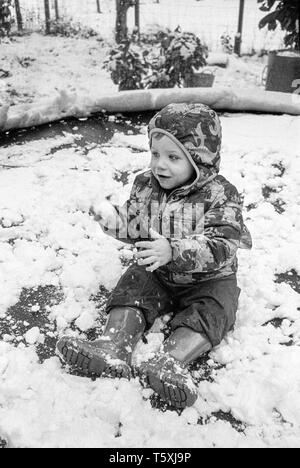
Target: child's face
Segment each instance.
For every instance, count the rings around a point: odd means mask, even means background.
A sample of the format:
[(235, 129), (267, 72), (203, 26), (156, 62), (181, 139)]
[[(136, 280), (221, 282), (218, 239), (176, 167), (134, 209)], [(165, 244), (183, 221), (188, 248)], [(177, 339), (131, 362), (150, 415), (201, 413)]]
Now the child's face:
[(183, 150), (170, 138), (166, 135), (160, 134), (158, 139), (154, 134), (152, 138), (151, 149), (152, 154), (151, 163), (151, 169), (153, 174), (158, 181), (161, 187), (167, 190), (174, 189), (183, 185), (190, 180), (195, 173), (195, 169), (189, 161)]

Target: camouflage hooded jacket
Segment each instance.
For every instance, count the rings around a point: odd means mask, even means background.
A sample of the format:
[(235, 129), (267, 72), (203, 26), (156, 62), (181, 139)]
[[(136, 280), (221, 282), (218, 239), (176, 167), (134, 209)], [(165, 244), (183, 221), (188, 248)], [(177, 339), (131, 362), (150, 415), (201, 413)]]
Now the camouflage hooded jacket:
[(153, 117), (148, 128), (150, 143), (154, 133), (167, 134), (183, 151), (195, 169), (196, 178), (185, 186), (181, 186), (168, 193), (161, 188), (150, 169), (136, 176), (131, 192), (130, 198), (123, 207), (115, 207), (119, 216), (118, 228), (113, 231), (102, 226), (106, 233), (128, 243), (132, 243), (149, 238), (149, 228), (151, 227), (168, 239), (172, 248), (173, 257), (171, 262), (156, 271), (162, 278), (171, 283), (188, 284), (200, 282), (213, 278), (220, 278), (231, 275), (237, 271), (237, 259), (236, 254), (238, 248), (251, 248), (252, 243), (250, 234), (243, 222), (241, 200), (236, 188), (219, 174), (221, 139), (221, 123), (216, 113), (207, 106), (200, 104), (170, 104)]

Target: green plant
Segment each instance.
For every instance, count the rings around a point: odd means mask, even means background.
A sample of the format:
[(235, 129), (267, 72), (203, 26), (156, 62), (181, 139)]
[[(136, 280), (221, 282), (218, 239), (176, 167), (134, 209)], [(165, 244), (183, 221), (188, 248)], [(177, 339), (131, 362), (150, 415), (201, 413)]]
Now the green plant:
[(7, 36), (9, 35), (11, 29), (12, 21), (13, 23), (10, 7), (11, 9), (11, 0), (0, 0), (0, 37)]
[(152, 55), (149, 68), (149, 74), (145, 77), (144, 82), (144, 87), (153, 89), (156, 88), (168, 88), (173, 87), (166, 69), (166, 60), (165, 56), (161, 55), (158, 56)]
[[(259, 22), (259, 29), (268, 26), (268, 30), (275, 30), (279, 23), (283, 31), (287, 33), (285, 37), (285, 45), (295, 47), (300, 51), (300, 32), (299, 28), (300, 18), (300, 9), (299, 0), (258, 0), (258, 4), (262, 4), (259, 9), (265, 12), (270, 12)], [(271, 10), (275, 7), (273, 11)]]
[(233, 40), (229, 33), (223, 33), (220, 39), (221, 39), (221, 44), (224, 52), (228, 54), (232, 54), (234, 49), (234, 48)]
[(195, 34), (188, 32), (184, 32), (178, 27), (174, 32), (166, 31), (159, 31), (160, 46), (159, 55), (152, 51), (151, 58), (151, 75), (146, 78), (146, 88), (156, 88), (161, 87), (168, 88), (172, 88), (176, 86), (182, 86), (184, 81), (189, 81), (195, 69), (197, 70), (205, 65), (208, 54), (208, 49), (206, 45), (202, 44), (200, 40)]
[(6, 440), (5, 440), (0, 437), (0, 449), (5, 448), (7, 448), (7, 444), (8, 445)]
[(206, 59), (208, 55), (208, 49), (206, 45), (202, 44), (199, 38), (195, 34), (188, 32), (182, 32), (179, 26), (169, 37), (165, 37), (164, 41), (163, 50), (166, 58), (165, 65), (166, 72), (170, 80), (170, 87), (181, 86), (184, 80), (188, 80), (192, 75), (195, 68), (197, 70), (206, 65)]
[(166, 30), (162, 30), (155, 33), (151, 33), (150, 37), (143, 36), (142, 40), (142, 44), (137, 43), (137, 37), (135, 33), (130, 37), (119, 45), (112, 49), (107, 59), (104, 64), (105, 68), (110, 71), (113, 82), (119, 85), (119, 90), (132, 89), (157, 88), (172, 88), (177, 85), (182, 86), (183, 82), (193, 74), (193, 69), (198, 69), (202, 67), (206, 64), (206, 58), (208, 54), (208, 49), (193, 33), (183, 32), (178, 28), (173, 32)]
[(142, 52), (139, 47), (133, 41), (128, 38), (111, 50), (108, 57), (104, 62), (104, 68), (111, 72), (111, 77), (114, 83), (119, 86), (119, 91), (126, 90), (143, 89), (143, 79), (146, 75), (148, 71), (149, 65), (146, 59), (147, 51)]
[(162, 28), (157, 25), (153, 26), (152, 26), (150, 30), (149, 30), (145, 33), (141, 33), (139, 39), (140, 44), (149, 45), (157, 45), (161, 46), (161, 45), (165, 39), (169, 37), (172, 33), (170, 29), (166, 28)]
[(87, 38), (98, 36), (98, 33), (93, 29), (89, 27), (83, 26), (79, 23), (74, 22), (70, 19), (60, 19), (56, 20), (50, 20), (50, 34), (52, 35), (66, 37), (75, 37), (84, 38), (89, 39)]

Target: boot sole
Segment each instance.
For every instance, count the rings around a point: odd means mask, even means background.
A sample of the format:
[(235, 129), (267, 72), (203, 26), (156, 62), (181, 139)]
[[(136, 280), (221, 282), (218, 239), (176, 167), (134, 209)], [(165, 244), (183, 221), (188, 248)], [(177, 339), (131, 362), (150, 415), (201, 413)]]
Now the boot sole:
[(182, 384), (178, 382), (170, 382), (162, 380), (149, 370), (146, 377), (146, 380), (149, 386), (165, 401), (173, 406), (177, 409), (183, 409), (193, 405), (197, 399), (197, 395), (190, 390), (187, 385)]
[(128, 369), (121, 366), (116, 366), (109, 364), (103, 359), (99, 358), (95, 358), (91, 353), (81, 351), (80, 349), (75, 349), (70, 345), (66, 343), (60, 348), (62, 349), (57, 348), (60, 356), (62, 357), (63, 361), (81, 371), (87, 376), (94, 376), (99, 377), (105, 374), (105, 376), (115, 378), (123, 378), (130, 379), (130, 369), (128, 365)]

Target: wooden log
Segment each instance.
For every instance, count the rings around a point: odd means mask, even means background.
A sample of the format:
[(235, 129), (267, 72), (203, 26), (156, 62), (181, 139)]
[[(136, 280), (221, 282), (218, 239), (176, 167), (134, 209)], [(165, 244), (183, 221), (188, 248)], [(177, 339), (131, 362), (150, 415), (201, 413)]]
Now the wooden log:
[(43, 124), (59, 120), (68, 117), (85, 117), (94, 113), (105, 112), (115, 113), (120, 112), (138, 112), (150, 110), (158, 110), (170, 103), (196, 102), (205, 104), (216, 110), (239, 112), (259, 112), (264, 113), (300, 115), (300, 95), (253, 89), (236, 89), (215, 87), (210, 88), (156, 89), (118, 92), (111, 95), (89, 96), (70, 94), (64, 91), (54, 99), (45, 99), (29, 104), (0, 107), (0, 130), (4, 131), (14, 128), (24, 128)]

